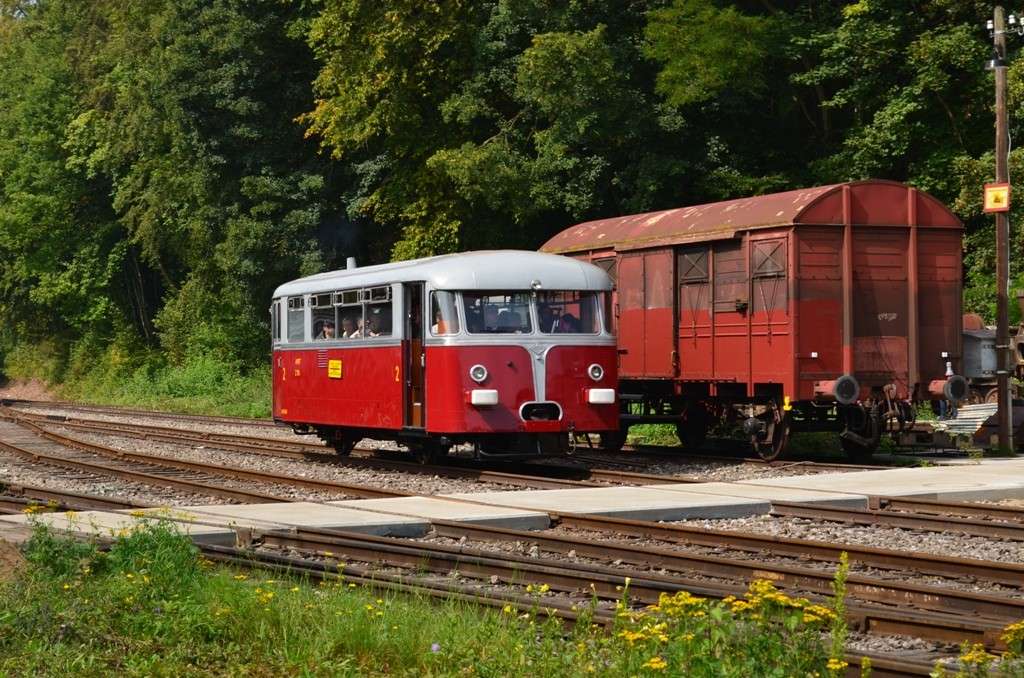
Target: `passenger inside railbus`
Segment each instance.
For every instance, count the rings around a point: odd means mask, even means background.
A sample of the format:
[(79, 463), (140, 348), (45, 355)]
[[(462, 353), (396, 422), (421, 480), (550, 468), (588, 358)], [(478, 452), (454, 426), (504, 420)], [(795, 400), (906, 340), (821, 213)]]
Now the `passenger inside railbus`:
[(323, 322), (320, 331), (315, 338), (317, 340), (327, 340), (335, 338), (335, 327), (333, 322), (328, 320)]
[(351, 313), (344, 313), (341, 318), (341, 338), (359, 338), (360, 334), (355, 315)]

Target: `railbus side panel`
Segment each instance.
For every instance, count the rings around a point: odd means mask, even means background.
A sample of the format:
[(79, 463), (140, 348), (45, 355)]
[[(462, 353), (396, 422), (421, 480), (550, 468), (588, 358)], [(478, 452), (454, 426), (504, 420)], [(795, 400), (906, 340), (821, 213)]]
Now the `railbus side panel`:
[(275, 418), (292, 422), (363, 428), (399, 430), (403, 421), (403, 382), (401, 345), (376, 346), (279, 349), (273, 355), (274, 375), (273, 379)]

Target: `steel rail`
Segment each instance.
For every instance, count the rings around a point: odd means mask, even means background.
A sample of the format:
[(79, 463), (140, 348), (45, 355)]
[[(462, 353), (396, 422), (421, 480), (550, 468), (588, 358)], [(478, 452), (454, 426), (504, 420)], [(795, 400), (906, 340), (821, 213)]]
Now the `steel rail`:
[[(533, 475), (483, 469), (462, 465), (461, 460), (451, 459), (447, 464), (425, 465), (410, 462), (353, 457), (339, 457), (323, 445), (298, 441), (283, 441), (231, 434), (190, 431), (173, 428), (36, 415), (30, 415), (27, 419), (41, 425), (58, 425), (73, 429), (119, 435), (139, 439), (163, 441), (178, 444), (193, 442), (231, 451), (312, 460), (321, 457), (335, 465), (431, 475), (541, 489), (557, 489), (577, 487), (601, 487), (608, 483), (639, 485), (650, 484), (700, 483), (705, 481), (695, 477), (638, 473), (600, 469), (577, 469), (585, 479), (554, 478), (549, 475)], [(576, 471), (565, 467), (539, 465), (526, 463), (519, 468), (542, 473)], [(11, 418), (17, 420), (21, 415), (11, 414)]]
[[(383, 498), (405, 496), (414, 496), (410, 493), (374, 487), (314, 479), (277, 473), (271, 473), (232, 467), (204, 462), (187, 461), (143, 453), (119, 450), (83, 441), (51, 432), (32, 422), (20, 422), (20, 425), (33, 429), (36, 434), (58, 444), (100, 456), (189, 471), (195, 471), (223, 477), (255, 481), (270, 484), (285, 484), (291, 486), (328, 491), (366, 498)], [(282, 501), (281, 497), (271, 497), (268, 501)]]
[[(530, 570), (532, 576), (546, 576), (541, 580), (556, 588), (579, 587), (579, 577), (573, 583), (573, 576), (563, 570), (578, 570), (587, 586), (615, 598), (619, 587), (626, 585), (626, 574), (608, 567), (546, 561), (509, 554), (432, 544), (427, 550), (420, 542), (410, 548), (408, 540), (310, 528), (298, 528), (289, 533), (269, 532), (259, 535), (266, 542), (314, 549), (326, 543), (336, 550), (344, 546), (346, 555), (366, 558), (376, 562), (383, 560), (398, 565), (424, 567), (425, 550), (444, 554), (436, 568), (453, 568), (474, 572), (482, 576), (494, 576), (494, 567), (512, 568), (510, 576), (520, 577), (522, 572)], [(878, 633), (908, 634), (953, 642), (963, 638), (992, 645), (998, 644), (998, 626), (993, 626), (990, 619), (951, 619), (949, 615), (936, 612), (906, 613), (851, 606), (852, 619), (861, 629)], [(743, 585), (716, 591), (716, 587), (705, 582), (645, 573), (642, 577), (631, 577), (631, 590), (653, 602), (662, 591), (684, 590), (717, 597), (742, 593)], [(497, 532), (508, 536), (537, 541), (537, 533), (474, 526), (438, 521), (442, 526), (487, 532), (486, 538)], [(766, 575), (778, 582), (777, 574), (766, 567), (742, 573), (714, 571), (706, 576), (729, 576), (741, 580)], [(606, 544), (592, 543), (603, 548), (592, 555), (605, 558), (621, 553), (609, 553)], [(851, 577), (851, 593), (862, 592), (855, 577)], [(803, 580), (791, 579), (781, 584), (799, 586)], [(581, 541), (565, 540), (579, 550)], [(391, 560), (381, 557), (381, 551), (389, 551)], [(944, 609), (961, 610), (961, 606), (955, 604)], [(973, 612), (991, 609), (974, 606)], [(918, 587), (918, 594), (929, 587)], [(926, 598), (915, 601), (929, 604)], [(976, 595), (976, 602), (985, 597)], [(652, 564), (647, 560), (639, 560), (645, 564)], [(651, 549), (638, 549), (649, 553)], [(465, 558), (477, 558), (470, 562)]]
[[(518, 612), (532, 612), (542, 616), (552, 616), (572, 622), (582, 619), (609, 628), (615, 623), (615, 615), (610, 611), (582, 606), (586, 611), (581, 611), (579, 606), (556, 600), (545, 600), (541, 606), (535, 598), (499, 591), (482, 592), (473, 586), (450, 583), (442, 584), (418, 578), (373, 571), (349, 564), (341, 565), (341, 571), (320, 561), (211, 545), (199, 545), (206, 557), (224, 564), (246, 569), (259, 569), (283, 575), (300, 576), (316, 581), (356, 583), (370, 589), (422, 596), (443, 600), (456, 600), (496, 608), (512, 607)], [(852, 678), (860, 678), (860, 660), (865, 656), (871, 660), (872, 674), (875, 678), (917, 678), (931, 675), (933, 667), (930, 663), (909, 661), (893, 656), (848, 652), (845, 657), (849, 665), (846, 674)]]
[[(68, 507), (74, 510), (99, 509), (114, 509), (155, 508), (160, 505), (133, 499), (128, 499), (117, 496), (105, 496), (13, 483), (0, 483), (0, 491), (9, 492), (24, 499), (27, 505), (43, 505), (48, 506), (54, 503), (59, 507)], [(47, 504), (39, 504), (40, 500)]]
[(250, 491), (210, 484), (205, 482), (180, 478), (134, 470), (114, 467), (89, 461), (28, 450), (0, 440), (0, 449), (37, 463), (84, 471), (98, 475), (117, 477), (125, 480), (158, 486), (170, 487), (217, 497), (233, 499), (247, 503), (275, 502), (288, 501), (285, 498), (260, 492)]
[[(263, 532), (258, 536), (264, 544), (335, 554), (360, 560), (441, 572), (457, 571), (483, 577), (495, 577), (513, 583), (523, 581), (522, 574), (528, 573), (530, 582), (541, 581), (561, 591), (592, 590), (599, 596), (618, 597), (627, 585), (631, 594), (643, 602), (655, 602), (661, 593), (682, 590), (713, 598), (744, 594), (749, 579), (768, 578), (778, 585), (775, 568), (723, 571), (708, 574), (733, 581), (704, 581), (650, 573), (633, 575), (605, 566), (555, 561), (439, 544), (408, 546), (399, 539), (329, 530), (299, 529), (287, 532)], [(869, 633), (912, 636), (942, 642), (982, 642), (988, 647), (1003, 648), (1000, 632), (1006, 623), (1017, 618), (968, 617), (961, 611), (952, 614), (935, 610), (933, 601), (929, 607), (912, 610), (876, 604), (861, 601), (848, 604), (849, 620), (854, 627)], [(871, 593), (848, 581), (850, 595)], [(823, 591), (811, 589), (810, 597), (820, 599), (830, 588)], [(925, 597), (914, 602), (930, 603)], [(787, 580), (783, 585), (801, 583)], [(948, 592), (934, 589), (940, 595)], [(471, 530), (479, 526), (466, 526)]]
[[(841, 471), (860, 470), (882, 470), (890, 467), (884, 464), (848, 464), (828, 462), (802, 461), (767, 461), (761, 458), (697, 453), (689, 453), (684, 450), (668, 447), (628, 446), (618, 453), (627, 456), (633, 455), (675, 459), (690, 459), (714, 462), (722, 462), (752, 464), (773, 468), (783, 468), (797, 466), (802, 466), (822, 471), (829, 470)], [(602, 448), (593, 448), (597, 450)]]
[[(852, 545), (838, 545), (810, 540), (763, 536), (751, 533), (720, 531), (694, 527), (563, 512), (549, 512), (553, 520), (567, 526), (651, 537), (685, 543), (755, 552), (765, 550), (781, 554), (835, 561), (843, 550), (852, 560), (870, 566), (894, 569), (916, 570), (928, 574), (959, 577), (968, 576), (1016, 586), (1024, 580), (1024, 568), (1014, 564), (946, 557), (914, 552), (903, 552)], [(190, 463), (172, 464), (175, 468), (199, 469), (213, 473), (230, 473), (236, 470), (214, 465), (199, 465)], [(256, 479), (279, 483), (291, 483), (290, 476), (260, 474)], [(103, 454), (104, 448), (63, 437), (70, 444), (82, 444), (87, 451)], [(397, 491), (374, 489), (369, 491), (374, 496), (411, 496)], [(165, 458), (141, 455), (143, 462), (167, 463)], [(291, 501), (288, 497), (266, 496), (252, 501)], [(440, 500), (472, 504), (482, 503), (467, 499), (436, 498)], [(321, 480), (320, 489), (343, 489)], [(127, 454), (117, 450), (106, 451), (118, 458)], [(207, 485), (206, 489), (210, 491), (220, 489)], [(297, 478), (304, 483), (310, 483), (307, 478)], [(182, 483), (174, 481), (179, 488)], [(185, 484), (186, 488), (196, 486)]]
[(812, 504), (773, 502), (770, 515), (780, 517), (797, 517), (862, 525), (922, 530), (937, 532), (956, 532), (988, 538), (1000, 538), (1024, 541), (1024, 525), (948, 516), (937, 517), (933, 515), (891, 511), (875, 511), (862, 509), (842, 508)]
[(977, 502), (949, 502), (921, 499), (877, 495), (869, 497), (869, 508), (876, 510), (901, 511), (939, 515), (952, 515), (973, 518), (1024, 522), (1024, 509)]
[[(686, 553), (647, 545), (642, 546), (614, 543), (606, 541), (446, 521), (433, 521), (432, 525), (437, 535), (480, 540), (528, 542), (557, 553), (566, 554), (570, 551), (592, 558), (621, 560), (635, 565), (696, 572), (703, 576), (732, 578), (746, 580), (766, 578), (779, 586), (825, 594), (832, 590), (833, 576), (831, 572), (796, 566), (743, 561), (721, 556)], [(847, 583), (850, 594), (864, 601), (893, 605), (909, 605), (925, 610), (970, 614), (1006, 620), (1014, 620), (1024, 617), (1024, 599), (934, 586), (909, 584), (899, 580), (888, 580), (850, 573)]]
[(278, 427), (276, 423), (269, 419), (250, 418), (221, 415), (201, 415), (122, 407), (97, 405), (67, 401), (37, 401), (21, 399), (11, 399), (5, 398), (0, 401), (5, 406), (12, 406), (16, 404), (23, 407), (38, 408), (69, 409), (124, 416), (130, 415), (187, 421), (195, 421), (249, 426)]
[(1020, 587), (1024, 581), (1024, 565), (936, 555), (923, 552), (901, 551), (851, 544), (842, 544), (745, 532), (709, 529), (686, 525), (563, 512), (549, 512), (552, 521), (567, 527), (658, 539), (672, 542), (718, 548), (726, 548), (754, 553), (766, 552), (821, 561), (836, 562), (842, 552), (847, 552), (850, 561), (877, 568), (916, 571), (924, 574), (951, 577), (970, 577)]

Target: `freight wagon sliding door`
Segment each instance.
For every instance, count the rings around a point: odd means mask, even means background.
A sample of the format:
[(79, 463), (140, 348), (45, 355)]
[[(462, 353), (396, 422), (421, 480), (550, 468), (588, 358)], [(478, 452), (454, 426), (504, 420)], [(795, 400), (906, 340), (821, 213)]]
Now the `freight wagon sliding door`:
[(792, 361), (792, 345), (790, 335), (788, 301), (788, 237), (758, 239), (750, 238), (751, 263), (751, 349), (753, 357), (751, 380), (756, 383), (790, 384)]
[(798, 320), (797, 365), (797, 399), (810, 399), (814, 397), (814, 381), (832, 379), (842, 373), (842, 232), (836, 227), (803, 227), (793, 232), (797, 242), (797, 261), (795, 262), (797, 278), (797, 298), (794, 302)]
[(946, 360), (941, 356), (944, 352), (949, 354), (956, 374), (963, 374), (960, 326), (961, 312), (961, 232), (932, 229), (919, 229), (918, 236), (919, 278), (919, 291), (918, 298), (920, 383), (944, 377)]
[(618, 328), (619, 346), (627, 352), (622, 356), (619, 370), (620, 376), (638, 378), (675, 376), (675, 352), (673, 304), (674, 300), (674, 266), (672, 249), (619, 255), (618, 282), (620, 310)]
[(679, 311), (678, 348), (680, 375), (687, 380), (710, 380), (714, 378), (711, 315), (710, 251), (707, 245), (680, 248), (677, 258), (677, 269), (679, 277)]
[[(747, 313), (749, 309), (747, 269), (745, 259), (745, 248), (740, 240), (715, 242), (713, 253), (714, 299), (713, 305), (714, 341), (714, 373), (719, 393), (745, 398), (750, 369), (749, 362)], [(727, 382), (735, 382), (731, 387)]]
[(853, 337), (854, 373), (862, 385), (880, 386), (890, 382), (893, 374), (906, 393), (908, 378), (908, 291), (907, 258), (908, 236), (906, 229), (854, 227), (853, 238)]

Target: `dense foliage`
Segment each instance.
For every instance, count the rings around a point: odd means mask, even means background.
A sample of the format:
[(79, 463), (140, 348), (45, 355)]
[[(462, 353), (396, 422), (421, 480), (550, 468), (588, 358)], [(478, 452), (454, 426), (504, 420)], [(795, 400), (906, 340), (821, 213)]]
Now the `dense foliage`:
[[(980, 185), (992, 174), (992, 75), (981, 68), (991, 49), (983, 25), (992, 8), (981, 1), (945, 0), (914, 5), (889, 0), (766, 2), (711, 0), (269, 0), (141, 0), (0, 0), (0, 316), (0, 351), (42, 345), (60, 360), (52, 372), (69, 379), (102, 365), (131, 374), (152, 362), (180, 364), (201, 358), (244, 367), (266, 360), (266, 309), (272, 287), (289, 278), (334, 267), (347, 255), (378, 261), (460, 249), (502, 246), (531, 248), (575, 221), (850, 179), (877, 177), (909, 181), (954, 206), (968, 226), (967, 306), (992, 317), (992, 221), (979, 213)], [(1024, 61), (1011, 66), (1011, 132), (1024, 127)]]

